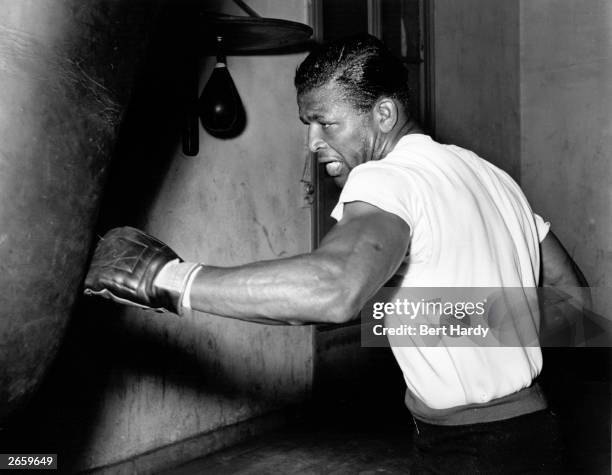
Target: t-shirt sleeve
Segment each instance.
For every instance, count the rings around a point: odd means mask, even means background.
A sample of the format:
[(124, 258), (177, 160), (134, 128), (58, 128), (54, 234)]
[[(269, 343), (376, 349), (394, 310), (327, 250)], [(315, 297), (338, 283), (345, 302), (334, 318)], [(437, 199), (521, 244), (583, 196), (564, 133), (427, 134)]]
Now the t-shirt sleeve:
[(355, 201), (360, 201), (368, 203), (390, 213), (397, 215), (402, 219), (413, 229), (415, 214), (414, 194), (407, 173), (399, 170), (395, 167), (374, 162), (368, 162), (353, 169), (350, 174), (340, 195), (338, 202), (332, 211), (331, 216), (338, 221), (342, 220), (344, 204)]
[(535, 213), (534, 212), (534, 216), (539, 243), (544, 240), (550, 229), (550, 222), (546, 222), (542, 217)]

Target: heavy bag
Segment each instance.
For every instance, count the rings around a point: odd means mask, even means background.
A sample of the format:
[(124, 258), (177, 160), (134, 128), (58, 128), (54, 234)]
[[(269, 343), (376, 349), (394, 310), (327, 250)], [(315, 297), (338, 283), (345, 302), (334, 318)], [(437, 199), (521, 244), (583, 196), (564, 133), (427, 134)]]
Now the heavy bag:
[(37, 386), (58, 349), (84, 276), (101, 194), (122, 114), (126, 108), (139, 60), (143, 53), (158, 5), (155, 0), (140, 2), (109, 0), (0, 0), (0, 163), (0, 421), (22, 404)]

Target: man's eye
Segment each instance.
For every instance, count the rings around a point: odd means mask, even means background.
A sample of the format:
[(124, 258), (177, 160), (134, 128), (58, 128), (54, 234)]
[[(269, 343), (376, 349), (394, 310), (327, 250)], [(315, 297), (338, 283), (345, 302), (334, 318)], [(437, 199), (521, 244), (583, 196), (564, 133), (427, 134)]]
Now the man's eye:
[(329, 123), (321, 123), (321, 127), (324, 129), (327, 129), (333, 124)]

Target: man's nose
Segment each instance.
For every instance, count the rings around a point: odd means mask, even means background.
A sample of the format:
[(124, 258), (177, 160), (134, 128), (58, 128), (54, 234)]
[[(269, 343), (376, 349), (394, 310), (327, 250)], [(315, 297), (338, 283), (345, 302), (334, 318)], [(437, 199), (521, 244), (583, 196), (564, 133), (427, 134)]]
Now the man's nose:
[(310, 125), (308, 131), (308, 145), (311, 152), (315, 153), (322, 149), (325, 145), (325, 143), (321, 137), (319, 128), (315, 125)]

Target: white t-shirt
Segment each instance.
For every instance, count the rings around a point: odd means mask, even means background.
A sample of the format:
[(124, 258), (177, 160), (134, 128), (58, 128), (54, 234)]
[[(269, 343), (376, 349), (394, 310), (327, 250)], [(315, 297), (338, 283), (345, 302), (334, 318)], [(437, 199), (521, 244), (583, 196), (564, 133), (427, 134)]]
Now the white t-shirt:
[[(363, 201), (400, 217), (410, 226), (411, 240), (401, 287), (537, 287), (540, 267), (539, 245), (548, 231), (550, 225), (533, 213), (522, 191), (508, 174), (469, 151), (453, 145), (441, 145), (422, 133), (403, 136), (394, 149), (382, 160), (364, 163), (351, 171), (332, 215), (337, 221), (342, 218), (344, 202)], [(444, 347), (410, 346), (392, 347), (410, 392), (428, 408), (443, 409), (473, 404), (481, 404), (509, 395), (529, 386), (542, 369), (542, 352), (537, 344), (526, 347)], [(533, 320), (534, 327), (540, 326), (536, 307), (532, 315), (523, 316)]]

